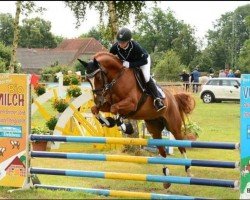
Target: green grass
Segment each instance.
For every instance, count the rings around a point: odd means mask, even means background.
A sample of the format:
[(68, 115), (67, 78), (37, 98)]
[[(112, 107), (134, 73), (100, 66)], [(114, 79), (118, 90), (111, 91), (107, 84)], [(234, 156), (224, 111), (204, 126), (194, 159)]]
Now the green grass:
[[(39, 175), (39, 178), (43, 184), (66, 186), (120, 190), (135, 191), (141, 192), (185, 195), (196, 196), (219, 199), (219, 198), (228, 199), (239, 199), (239, 191), (234, 189), (205, 186), (201, 186), (174, 184), (167, 190), (162, 188), (162, 183), (147, 182), (139, 181), (120, 180), (85, 178), (54, 176)], [(198, 93), (195, 96), (196, 102), (196, 107), (189, 119), (195, 122), (203, 129), (198, 139), (199, 141), (232, 142), (239, 142), (240, 128), (240, 103), (230, 102), (211, 104), (204, 104), (198, 97)], [(64, 160), (62, 159), (45, 159), (37, 158), (32, 160), (32, 166), (37, 167), (53, 168), (82, 170), (87, 171), (95, 171), (114, 172), (144, 174), (162, 175), (162, 165), (144, 164), (113, 162), (91, 161)], [(12, 193), (7, 193), (8, 188), (0, 188), (0, 198), (29, 199), (29, 198), (42, 199), (48, 198), (51, 199), (69, 199), (112, 198), (110, 197), (101, 197), (93, 195), (88, 195), (77, 192), (56, 191), (38, 190), (34, 189), (26, 191), (20, 191)], [(231, 150), (195, 149), (187, 149), (187, 154), (190, 159), (203, 159), (214, 160), (235, 161), (239, 161), (239, 152)], [(239, 171), (232, 169), (206, 168), (192, 167), (192, 172), (195, 177), (205, 178), (239, 180)], [(168, 165), (172, 176), (186, 176), (183, 166), (176, 166)], [(38, 113), (31, 119), (39, 125), (43, 123)], [(77, 149), (83, 152), (94, 152), (88, 150), (87, 146), (78, 144)], [(141, 151), (139, 155), (150, 156), (156, 156), (158, 154)], [(176, 147), (172, 157), (182, 157)], [(127, 154), (113, 150), (105, 153), (112, 154)], [(67, 145), (71, 148), (71, 144), (63, 144), (65, 150)]]

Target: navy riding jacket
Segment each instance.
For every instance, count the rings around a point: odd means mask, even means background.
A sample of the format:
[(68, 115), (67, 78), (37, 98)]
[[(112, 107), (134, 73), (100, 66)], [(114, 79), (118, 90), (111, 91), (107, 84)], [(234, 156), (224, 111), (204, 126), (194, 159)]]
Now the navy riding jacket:
[(144, 65), (147, 64), (148, 60), (147, 62), (148, 55), (147, 51), (140, 46), (137, 42), (131, 40), (129, 43), (128, 47), (125, 49), (120, 48), (117, 41), (115, 44), (114, 43), (110, 49), (110, 53), (111, 53), (118, 56), (122, 61), (127, 61), (131, 64), (128, 65), (133, 68), (134, 67), (139, 67)]

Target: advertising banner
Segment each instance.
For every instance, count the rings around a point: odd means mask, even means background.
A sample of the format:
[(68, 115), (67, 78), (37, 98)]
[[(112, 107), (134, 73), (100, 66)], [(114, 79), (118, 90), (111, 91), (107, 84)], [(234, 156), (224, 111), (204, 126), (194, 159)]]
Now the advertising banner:
[(240, 191), (241, 195), (240, 199), (250, 199), (250, 74), (242, 74), (241, 79), (241, 122), (240, 145), (241, 161), (240, 159), (241, 166), (240, 173), (241, 171), (241, 176)]
[(29, 79), (29, 75), (23, 74), (0, 74), (0, 186), (18, 187), (22, 187), (26, 184), (27, 180), (27, 156), (26, 154), (28, 146), (28, 136), (30, 128), (30, 94)]

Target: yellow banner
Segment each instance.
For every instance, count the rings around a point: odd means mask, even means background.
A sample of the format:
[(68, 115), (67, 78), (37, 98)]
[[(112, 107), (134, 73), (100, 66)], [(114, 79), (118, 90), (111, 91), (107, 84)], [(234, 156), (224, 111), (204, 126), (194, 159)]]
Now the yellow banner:
[(26, 153), (28, 144), (27, 144), (30, 122), (30, 118), (29, 120), (30, 112), (29, 110), (30, 100), (29, 75), (23, 74), (0, 74), (0, 186), (22, 187), (26, 184), (27, 180), (27, 157)]

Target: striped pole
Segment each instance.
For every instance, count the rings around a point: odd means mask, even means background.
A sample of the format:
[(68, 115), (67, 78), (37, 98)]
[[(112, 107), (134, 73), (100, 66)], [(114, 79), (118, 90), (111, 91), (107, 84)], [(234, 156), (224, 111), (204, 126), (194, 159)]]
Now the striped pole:
[(139, 163), (148, 164), (162, 164), (179, 165), (192, 166), (207, 167), (228, 168), (238, 168), (239, 166), (239, 162), (227, 162), (223, 161), (197, 160), (184, 159), (174, 158), (150, 157), (125, 156), (121, 155), (114, 155), (96, 154), (74, 153), (63, 153), (51, 152), (35, 151), (31, 151), (31, 157), (50, 158), (71, 159), (85, 160), (106, 161), (127, 162)]
[(167, 146), (197, 148), (201, 148), (222, 149), (239, 149), (239, 143), (216, 142), (202, 142), (198, 141), (180, 140), (155, 139), (151, 139), (131, 138), (124, 138), (106, 137), (108, 138), (100, 137), (93, 137), (71, 136), (56, 136), (34, 135), (30, 135), (30, 140), (33, 141), (44, 141), (65, 142), (71, 142), (92, 143), (117, 144), (130, 145), (134, 145), (155, 146)]
[(213, 186), (222, 187), (237, 188), (239, 187), (239, 183), (238, 181), (228, 180), (212, 179), (194, 178), (189, 177), (167, 176), (152, 175), (142, 174), (121, 173), (107, 172), (91, 171), (69, 170), (58, 169), (42, 168), (31, 168), (29, 169), (31, 174), (37, 174), (58, 175), (66, 176), (83, 177), (95, 178), (112, 179), (127, 180), (142, 181), (155, 182), (159, 182), (166, 183), (164, 182), (172, 183), (183, 184), (194, 185)]
[(194, 200), (205, 200), (205, 198), (188, 196), (180, 195), (175, 195), (159, 194), (153, 193), (137, 192), (133, 192), (117, 190), (97, 189), (86, 188), (72, 187), (57, 186), (49, 185), (43, 185), (35, 184), (34, 187), (37, 188), (47, 189), (54, 190), (58, 190), (75, 191), (87, 193), (91, 193), (93, 194), (106, 196), (117, 197), (134, 198), (143, 199), (141, 198), (150, 199), (157, 199), (155, 200), (162, 199), (167, 199)]

